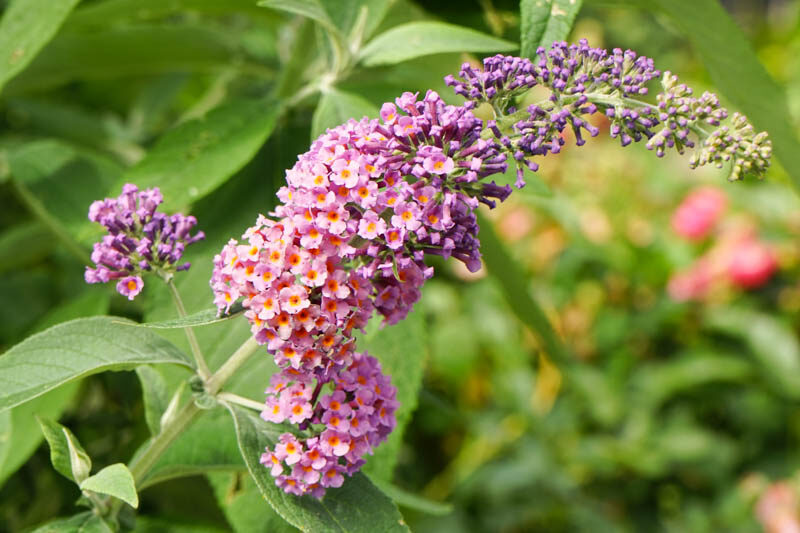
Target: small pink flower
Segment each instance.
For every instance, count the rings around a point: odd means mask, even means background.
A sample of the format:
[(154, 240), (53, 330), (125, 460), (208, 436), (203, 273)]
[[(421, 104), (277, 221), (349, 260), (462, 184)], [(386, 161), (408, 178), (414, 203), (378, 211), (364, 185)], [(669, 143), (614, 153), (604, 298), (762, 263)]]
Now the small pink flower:
[(267, 452), (263, 453), (261, 457), (260, 461), (265, 467), (270, 468), (270, 472), (273, 477), (276, 477), (283, 474), (284, 469), (282, 461), (273, 453), (267, 449)]
[(382, 105), (380, 112), (380, 116), (384, 123), (388, 125), (392, 124), (396, 121), (398, 116), (395, 105), (387, 102)]
[(329, 429), (323, 432), (320, 437), (320, 448), (322, 452), (329, 455), (344, 456), (349, 451), (350, 439), (349, 435), (333, 430)]
[(116, 287), (117, 291), (124, 296), (126, 296), (129, 300), (133, 300), (141, 291), (143, 287), (143, 281), (141, 277), (137, 276), (128, 276), (119, 280)]
[(279, 294), (280, 308), (290, 314), (296, 314), (301, 310), (307, 308), (310, 304), (306, 288), (301, 285), (293, 285), (293, 286), (282, 289)]
[(378, 216), (374, 211), (368, 210), (364, 214), (359, 222), (358, 235), (367, 240), (372, 240), (384, 232), (386, 228), (386, 224), (384, 220), (378, 217)]
[(288, 433), (283, 433), (280, 438), (280, 442), (276, 444), (275, 451), (276, 456), (283, 460), (290, 466), (298, 462), (302, 458), (303, 450), (302, 444), (292, 435)]
[(440, 175), (443, 174), (448, 174), (454, 170), (454, 163), (453, 159), (441, 153), (434, 154), (426, 158), (423, 162), (423, 167), (428, 173)]

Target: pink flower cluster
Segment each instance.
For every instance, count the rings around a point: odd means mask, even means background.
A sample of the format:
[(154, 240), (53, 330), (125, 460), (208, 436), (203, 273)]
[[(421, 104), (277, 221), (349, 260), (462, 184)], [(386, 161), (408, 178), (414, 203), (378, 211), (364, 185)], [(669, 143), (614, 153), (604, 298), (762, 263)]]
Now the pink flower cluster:
[[(777, 268), (777, 262), (774, 250), (767, 244), (758, 239), (756, 230), (748, 225), (732, 224), (720, 231), (711, 247), (688, 268), (673, 275), (668, 283), (668, 292), (675, 301), (699, 300), (704, 298), (714, 286), (730, 285), (743, 289), (753, 289), (761, 286), (769, 280)], [(709, 187), (703, 187), (691, 192), (678, 207), (672, 217), (672, 226), (677, 233), (688, 240), (698, 242), (710, 235), (719, 221), (727, 203), (727, 198), (721, 190)]]
[(351, 475), (360, 469), (364, 462), (363, 456), (386, 439), (396, 425), (394, 414), (398, 404), (395, 399), (396, 391), (388, 377), (382, 374), (379, 362), (366, 354), (354, 353), (352, 363), (332, 378), (333, 389), (330, 393), (320, 396), (321, 387), (312, 391), (311, 381), (308, 376), (289, 369), (273, 376), (262, 418), (271, 422), (280, 423), (286, 421), (303, 426), (310, 424), (322, 424), (326, 427), (316, 436), (301, 440), (289, 433), (282, 434), (274, 450), (267, 450), (261, 457), (262, 464), (269, 468), (278, 485), (287, 492), (299, 495), (309, 493), (318, 498), (323, 497), (326, 487), (340, 487), (346, 475)]
[[(416, 94), (406, 93), (381, 108), (381, 120), (352, 120), (321, 135), (286, 174), (287, 184), (277, 192), (281, 203), (269, 217), (262, 217), (244, 234), (242, 244), (232, 239), (216, 257), (211, 283), (218, 309), (226, 311), (240, 298), (256, 339), (267, 347), (283, 370), (280, 379), (293, 383), (287, 390), (273, 384), (263, 417), (268, 420), (287, 420), (305, 427), (317, 420), (354, 447), (335, 462), (338, 470), (350, 474), (361, 466), (361, 456), (385, 438), (394, 425), (394, 391), (375, 360), (354, 351), (353, 331), (362, 328), (376, 309), (390, 325), (403, 319), (420, 296), (420, 287), (434, 272), (422, 261), (427, 254), (458, 258), (473, 272), (481, 267), (475, 210), (480, 201), (494, 207), (493, 198), (504, 200), (512, 189), (480, 181), (506, 169), (505, 156), (494, 141), (482, 140), (483, 123), (471, 113), (472, 104), (449, 106), (432, 90), (420, 101)], [(349, 438), (326, 420), (314, 391), (332, 381), (342, 390), (348, 405), (366, 399), (358, 396), (378, 382), (383, 393), (375, 397), (387, 410), (377, 423), (358, 408), (356, 419), (334, 419), (348, 425)], [(293, 462), (282, 465), (293, 472), (281, 474), (274, 465), (277, 480), (287, 492), (309, 491), (320, 497), (326, 485), (295, 476)], [(307, 451), (324, 445), (324, 431), (296, 444)], [(372, 374), (357, 375), (353, 390), (343, 385), (353, 368), (369, 368)], [(284, 461), (277, 448), (271, 457)], [(371, 428), (360, 435), (359, 423)], [(331, 459), (329, 449), (318, 452)]]

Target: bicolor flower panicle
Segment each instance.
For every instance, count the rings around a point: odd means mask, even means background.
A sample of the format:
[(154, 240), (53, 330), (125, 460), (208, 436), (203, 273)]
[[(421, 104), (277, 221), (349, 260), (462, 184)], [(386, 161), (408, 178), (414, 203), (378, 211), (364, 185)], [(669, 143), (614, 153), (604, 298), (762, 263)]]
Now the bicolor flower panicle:
[[(510, 159), (517, 165), (517, 187), (524, 186), (524, 169), (538, 170), (534, 157), (558, 152), (565, 143), (564, 132), (570, 127), (578, 144), (600, 132), (587, 116), (603, 112), (610, 122), (610, 133), (624, 145), (644, 139), (661, 156), (666, 148), (695, 147), (690, 131), (700, 140), (692, 166), (732, 161), (733, 178), (744, 172), (764, 173), (771, 150), (765, 134), (756, 135), (742, 117), (734, 117), (732, 127), (721, 125), (727, 114), (713, 94), (695, 98), (668, 73), (662, 79), (665, 90), (653, 105), (641, 101), (649, 82), (661, 76), (651, 60), (629, 51), (594, 49), (583, 40), (577, 45), (556, 42), (550, 50), (539, 49), (534, 60), (505, 56), (487, 57), (481, 70), (465, 63), (458, 79), (448, 75), (445, 81), (468, 100), (460, 106), (447, 105), (434, 90), (422, 96), (408, 92), (381, 107), (379, 119), (350, 120), (323, 133), (286, 173), (286, 185), (278, 190), (279, 205), (245, 232), (240, 241), (231, 239), (215, 258), (211, 285), (219, 312), (226, 312), (240, 300), (256, 340), (267, 347), (281, 370), (271, 381), (262, 417), (268, 421), (297, 424), (297, 433), (286, 433), (261, 458), (285, 492), (323, 497), (326, 488), (338, 486), (363, 464), (363, 458), (394, 428), (395, 390), (375, 359), (355, 350), (355, 331), (362, 330), (376, 311), (388, 326), (404, 319), (421, 295), (420, 288), (434, 273), (425, 262), (425, 255), (457, 258), (473, 273), (481, 267), (476, 210), (480, 203), (493, 207), (511, 194), (511, 187), (489, 179), (507, 171)], [(550, 97), (519, 112), (515, 105), (536, 85), (548, 88)], [(496, 117), (485, 123), (472, 112), (480, 104), (490, 104)]]
[(189, 268), (190, 262), (180, 263), (185, 247), (205, 238), (202, 231), (190, 236), (190, 232), (197, 223), (195, 217), (180, 214), (168, 215), (155, 211), (164, 200), (158, 187), (140, 191), (134, 184), (125, 184), (119, 197), (95, 201), (89, 208), (89, 219), (104, 226), (108, 232), (100, 242), (94, 244), (91, 260), (95, 263), (95, 268), (86, 266), (85, 277), (86, 283), (102, 283), (117, 280), (117, 291), (132, 301), (141, 291), (144, 284), (142, 278), (143, 272), (154, 272), (164, 277)]

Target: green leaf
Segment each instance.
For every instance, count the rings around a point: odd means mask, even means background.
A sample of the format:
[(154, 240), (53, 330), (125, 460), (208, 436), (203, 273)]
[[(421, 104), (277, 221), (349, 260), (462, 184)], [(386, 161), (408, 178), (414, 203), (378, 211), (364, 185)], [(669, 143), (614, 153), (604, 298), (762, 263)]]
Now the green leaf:
[(223, 322), (237, 316), (243, 312), (241, 305), (234, 305), (229, 314), (219, 317), (217, 316), (218, 312), (217, 308), (206, 309), (189, 315), (183, 318), (170, 319), (156, 322), (149, 322), (138, 324), (143, 327), (158, 329), (172, 329), (189, 327), (202, 326)]
[(422, 21), (403, 24), (392, 28), (371, 40), (361, 51), (360, 61), (366, 66), (388, 65), (427, 55), (449, 52), (491, 52), (515, 50), (519, 47), (511, 42), (484, 34), (475, 30), (446, 23), (430, 21)]
[(327, 29), (338, 33), (338, 30), (319, 1), (315, 0), (261, 0), (256, 4), (259, 6), (299, 15), (309, 18), (317, 22)]
[(567, 348), (550, 323), (542, 309), (530, 294), (530, 290), (527, 282), (529, 278), (517, 262), (511, 256), (497, 235), (491, 222), (478, 212), (478, 220), (481, 231), (481, 251), (484, 263), (490, 275), (498, 284), (504, 297), (519, 320), (528, 327), (540, 340), (545, 351), (558, 364), (569, 364), (572, 359)]
[(91, 511), (87, 511), (68, 518), (57, 519), (35, 529), (32, 533), (111, 533), (113, 531), (103, 519)]
[(249, 100), (232, 102), (210, 112), (205, 117), (182, 124), (164, 134), (143, 160), (126, 172), (113, 191), (118, 191), (124, 183), (134, 183), (141, 187), (159, 186), (165, 198), (163, 206), (166, 211), (182, 208), (204, 196), (222, 184), (249, 161), (261, 147), (273, 130), (281, 108), (277, 103), (260, 100)]
[(275, 512), (270, 505), (265, 505), (263, 497), (252, 479), (247, 472), (222, 473), (222, 472), (207, 474), (207, 476), (220, 507), (235, 533), (261, 533), (296, 532), (296, 528), (292, 527)]
[(403, 441), (403, 434), (412, 414), (416, 408), (427, 356), (427, 339), (424, 312), (422, 306), (417, 306), (404, 321), (390, 327), (381, 328), (380, 321), (377, 316), (369, 323), (366, 334), (356, 342), (360, 350), (367, 351), (380, 360), (383, 373), (391, 377), (392, 384), (397, 388), (397, 399), (400, 405), (396, 413), (397, 425), (386, 441), (377, 447), (373, 456), (368, 457), (363, 471), (375, 480), (391, 481), (398, 454)]
[(583, 0), (520, 0), (521, 35), (521, 56), (530, 58), (535, 56), (536, 51), (539, 46), (547, 48), (554, 42), (566, 39), (572, 27), (574, 20), (581, 8)]
[(334, 25), (340, 29), (345, 35), (350, 35), (360, 15), (361, 9), (366, 9), (367, 11), (363, 37), (369, 37), (378, 27), (385, 17), (395, 0), (321, 0), (321, 3), (325, 9)]
[[(1, 416), (10, 416), (10, 439), (0, 444), (0, 456), (4, 457), (0, 462), (0, 485), (24, 463), (37, 448), (43, 437), (36, 419), (37, 416), (57, 421), (63, 411), (69, 408), (78, 390), (80, 382), (74, 381), (5, 412)], [(97, 287), (87, 287), (83, 293), (52, 309), (34, 325), (33, 331), (38, 332), (58, 323), (70, 319), (107, 313), (109, 301), (109, 292)], [(3, 451), (4, 445), (8, 450)]]
[(46, 226), (37, 221), (28, 221), (14, 226), (0, 234), (0, 273), (37, 262), (47, 256), (52, 250), (52, 244), (49, 239), (50, 233)]
[(378, 108), (359, 95), (332, 88), (323, 93), (313, 115), (311, 130), (311, 139), (314, 140), (328, 129), (344, 123), (351, 119), (359, 120), (364, 117), (375, 118), (380, 114)]
[(288, 522), (304, 531), (323, 532), (346, 532), (409, 531), (401, 515), (390, 499), (379, 491), (363, 474), (357, 473), (337, 489), (329, 489), (322, 501), (309, 496), (299, 497), (287, 494), (275, 484), (274, 479), (259, 461), (265, 447), (274, 445), (281, 432), (280, 427), (261, 420), (257, 415), (236, 406), (228, 405), (234, 420), (240, 450), (249, 471), (262, 494), (277, 512)]
[(39, 418), (38, 420), (43, 434), (50, 448), (51, 461), (55, 469), (63, 475), (79, 484), (88, 477), (91, 467), (91, 460), (76, 438), (69, 429), (51, 420)]
[(80, 485), (81, 489), (112, 496), (121, 500), (127, 503), (134, 508), (138, 508), (139, 501), (133, 477), (127, 466), (121, 463), (117, 463), (108, 466), (83, 481)]
[(400, 506), (415, 510), (427, 514), (435, 516), (444, 516), (453, 512), (453, 505), (447, 503), (437, 502), (406, 491), (390, 483), (377, 480), (370, 475), (370, 480), (385, 494), (391, 498), (394, 502)]
[(640, 396), (636, 403), (654, 409), (680, 392), (710, 383), (723, 382), (743, 383), (752, 375), (751, 365), (737, 354), (725, 354), (689, 353), (675, 359), (662, 363), (645, 365), (636, 370), (631, 379), (632, 385)]
[(63, 22), (79, 0), (60, 0), (56, 2), (49, 0), (14, 0), (6, 10), (0, 23), (0, 83), (0, 92), (7, 81), (14, 77), (28, 65), (38, 53), (54, 36)]
[(143, 328), (135, 328), (118, 323), (123, 319), (115, 317), (95, 317), (79, 319), (64, 323), (32, 336), (8, 350), (0, 359), (0, 411), (7, 409), (37, 397), (61, 385), (91, 374), (109, 370), (128, 370), (142, 364), (171, 363), (191, 368), (191, 364), (187, 356), (163, 338)]
[(57, 419), (69, 405), (77, 392), (79, 383), (75, 382), (63, 386), (13, 409), (0, 412), (0, 459), (0, 486), (26, 461), (36, 449), (42, 440), (43, 436), (38, 426), (36, 417), (51, 419)]
[(717, 0), (635, 0), (635, 5), (664, 12), (689, 40), (702, 59), (714, 83), (735, 107), (747, 115), (757, 129), (769, 131), (775, 154), (784, 166), (796, 192), (800, 192), (800, 147), (788, 111), (785, 92), (768, 73), (753, 50), (745, 34)]
[(172, 24), (161, 26), (142, 26), (114, 27), (89, 33), (62, 33), (53, 40), (27, 69), (7, 85), (6, 95), (16, 94), (58, 86), (75, 80), (102, 79), (181, 72), (217, 72), (234, 64), (239, 71), (263, 77), (272, 74), (271, 70), (246, 58), (237, 49), (236, 38), (228, 34), (199, 27)]
[[(66, 241), (88, 244), (97, 238), (100, 226), (89, 221), (87, 215), (90, 204), (98, 198), (98, 192), (109, 190), (122, 173), (122, 167), (109, 158), (86, 151), (56, 140), (38, 140), (9, 151), (7, 155), (10, 171), (21, 192), (29, 197), (28, 202), (41, 221), (53, 232)], [(80, 252), (88, 258), (88, 252), (79, 248)]]
[(160, 431), (161, 423), (161, 419), (170, 402), (170, 392), (167, 384), (163, 376), (151, 366), (143, 365), (136, 368), (136, 372), (142, 388), (146, 423), (150, 431), (151, 435), (156, 436)]
[(220, 15), (232, 14), (239, 15), (245, 14), (249, 16), (270, 21), (278, 17), (269, 15), (265, 10), (257, 8), (252, 0), (226, 0), (222, 2), (215, 0), (106, 0), (102, 2), (89, 3), (75, 10), (68, 20), (67, 29), (74, 31), (79, 28), (93, 27), (106, 28), (110, 22), (117, 23), (124, 21), (130, 21), (139, 22), (160, 19), (175, 14), (188, 12), (205, 14)]
[(800, 398), (800, 345), (792, 329), (778, 318), (764, 313), (744, 308), (719, 308), (708, 311), (704, 322), (708, 327), (722, 331), (747, 343), (756, 361), (760, 365), (764, 372), (785, 394), (795, 399)]

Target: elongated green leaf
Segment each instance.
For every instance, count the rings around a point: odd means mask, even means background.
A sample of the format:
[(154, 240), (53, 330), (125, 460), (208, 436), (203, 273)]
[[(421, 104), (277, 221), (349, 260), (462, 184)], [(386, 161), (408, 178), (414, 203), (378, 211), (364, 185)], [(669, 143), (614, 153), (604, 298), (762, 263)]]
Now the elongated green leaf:
[(39, 418), (39, 423), (43, 434), (50, 448), (51, 461), (55, 469), (67, 478), (79, 483), (86, 479), (91, 469), (91, 459), (69, 429), (53, 421)]
[(320, 2), (325, 9), (334, 25), (340, 29), (345, 35), (349, 35), (353, 29), (360, 15), (362, 9), (366, 9), (366, 20), (364, 26), (364, 37), (369, 37), (377, 28), (385, 17), (395, 0), (321, 0)]
[(12, 78), (25, 68), (52, 38), (79, 0), (14, 0), (6, 10), (0, 23), (0, 91), (8, 80)]
[(113, 530), (97, 515), (93, 512), (87, 511), (68, 518), (58, 519), (37, 528), (33, 533), (112, 533)]
[(521, 35), (521, 57), (533, 57), (539, 46), (549, 47), (553, 42), (566, 39), (572, 27), (574, 20), (582, 6), (583, 0), (520, 0)]
[(774, 381), (784, 393), (793, 398), (800, 398), (800, 344), (790, 327), (775, 317), (745, 308), (721, 308), (712, 310), (707, 314), (705, 322), (708, 326), (744, 340), (748, 345), (753, 355), (766, 375)]
[(702, 59), (714, 83), (735, 107), (747, 115), (756, 128), (770, 132), (775, 154), (784, 166), (796, 192), (800, 193), (800, 145), (790, 122), (785, 93), (766, 70), (754, 52), (746, 36), (717, 0), (625, 0), (624, 4), (663, 12), (690, 41)]
[(229, 314), (219, 317), (217, 316), (218, 312), (217, 308), (206, 309), (189, 315), (184, 318), (179, 318), (139, 324), (142, 327), (158, 329), (171, 329), (209, 325), (225, 321), (235, 317), (242, 313), (243, 309), (241, 305), (234, 305)]
[[(98, 191), (109, 190), (122, 174), (122, 167), (109, 158), (79, 149), (57, 140), (42, 140), (28, 143), (7, 153), (10, 172), (23, 193), (29, 193), (34, 210), (44, 224), (57, 235), (64, 234), (63, 239), (85, 244), (95, 240), (101, 227), (89, 221), (87, 216), (89, 205), (97, 199)], [(85, 249), (83, 254), (89, 257)]]
[(257, 415), (236, 406), (228, 406), (235, 424), (240, 450), (249, 471), (264, 497), (285, 520), (304, 531), (323, 532), (359, 532), (409, 531), (395, 505), (370, 482), (361, 472), (346, 481), (341, 488), (329, 490), (325, 497), (319, 501), (309, 496), (299, 497), (287, 494), (275, 485), (274, 479), (259, 461), (265, 446), (273, 446), (281, 432), (275, 426), (261, 420)]
[(364, 470), (371, 478), (387, 482), (392, 480), (398, 453), (402, 444), (404, 430), (417, 406), (418, 394), (422, 382), (427, 354), (426, 332), (424, 314), (421, 307), (417, 307), (405, 320), (391, 327), (381, 328), (380, 321), (377, 317), (371, 321), (365, 335), (357, 341), (359, 349), (367, 351), (380, 360), (383, 372), (391, 377), (392, 384), (397, 387), (397, 399), (400, 405), (396, 412), (397, 426), (387, 440), (376, 448), (374, 455), (368, 458)]
[(261, 76), (271, 74), (270, 69), (241, 57), (234, 38), (219, 32), (201, 28), (176, 25), (150, 26), (113, 27), (108, 30), (88, 33), (61, 33), (39, 55), (26, 70), (9, 83), (5, 92), (9, 95), (56, 86), (75, 80), (96, 79), (111, 79), (126, 76), (149, 75), (176, 72), (216, 72), (235, 63), (239, 70)]
[(484, 34), (474, 30), (446, 23), (430, 21), (408, 23), (397, 26), (377, 36), (362, 49), (360, 59), (365, 66), (388, 65), (427, 55), (449, 52), (484, 52), (507, 51), (517, 49), (517, 45), (511, 42)]
[(124, 174), (116, 190), (124, 183), (134, 183), (141, 187), (159, 186), (164, 196), (164, 209), (169, 210), (183, 207), (201, 198), (222, 184), (251, 159), (270, 135), (275, 125), (280, 109), (277, 103), (260, 100), (234, 102), (214, 110), (203, 118), (185, 123), (166, 133), (142, 161)]
[(159, 19), (182, 12), (189, 12), (218, 15), (233, 14), (239, 15), (243, 14), (265, 20), (270, 21), (278, 18), (267, 11), (258, 8), (252, 0), (226, 0), (222, 3), (218, 0), (106, 0), (102, 2), (90, 3), (75, 10), (68, 20), (67, 29), (74, 31), (78, 28), (93, 27), (106, 28), (111, 20), (115, 23), (132, 21), (139, 22)]
[(108, 466), (83, 481), (80, 485), (81, 489), (103, 494), (109, 495), (122, 500), (135, 508), (138, 508), (139, 501), (133, 477), (127, 466), (121, 463), (117, 463)]
[(119, 324), (122, 319), (114, 317), (95, 317), (75, 320), (56, 326), (33, 336), (13, 347), (0, 357), (0, 411), (4, 410), (39, 396), (61, 385), (90, 374), (110, 370), (127, 370), (141, 364), (171, 363), (188, 367), (192, 366), (187, 356), (163, 338), (147, 330)]
[(644, 366), (637, 370), (631, 380), (634, 388), (640, 393), (641, 403), (653, 409), (679, 392), (706, 384), (720, 382), (743, 382), (752, 375), (751, 365), (738, 354), (717, 354), (691, 353), (663, 363)]
[(385, 494), (391, 498), (397, 505), (435, 516), (443, 516), (449, 514), (453, 511), (453, 506), (450, 504), (438, 502), (408, 492), (390, 483), (377, 480), (370, 475), (370, 480)]
[(333, 88), (323, 94), (315, 111), (312, 120), (311, 135), (312, 141), (328, 129), (344, 123), (351, 118), (358, 120), (364, 117), (376, 118), (380, 111), (370, 102), (358, 95)]
[(309, 18), (319, 23), (330, 30), (338, 31), (325, 10), (318, 0), (261, 0), (256, 4), (259, 6), (295, 14)]
[(567, 349), (563, 342), (555, 331), (543, 311), (530, 294), (526, 281), (528, 277), (519, 265), (510, 255), (498, 237), (490, 221), (478, 213), (478, 219), (481, 230), (481, 250), (484, 262), (489, 273), (496, 281), (500, 287), (504, 297), (519, 320), (530, 328), (542, 343), (544, 349), (557, 363), (568, 364), (571, 360)]

